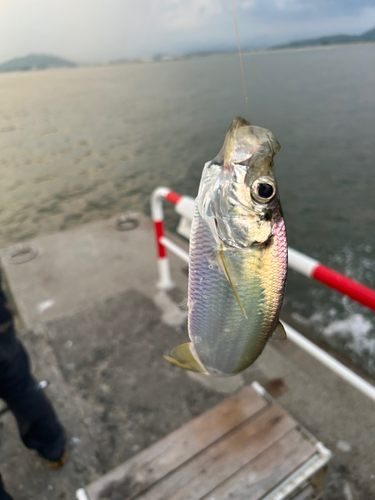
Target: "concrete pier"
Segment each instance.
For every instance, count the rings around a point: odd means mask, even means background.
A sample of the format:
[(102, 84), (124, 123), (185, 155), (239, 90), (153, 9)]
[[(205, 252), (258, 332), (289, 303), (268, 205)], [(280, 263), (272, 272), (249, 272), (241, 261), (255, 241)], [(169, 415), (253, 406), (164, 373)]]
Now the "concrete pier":
[[(170, 254), (171, 272), (176, 288), (167, 294), (156, 289), (157, 273), (152, 224), (148, 218), (138, 215), (139, 225), (131, 231), (117, 231), (115, 219), (92, 223), (74, 230), (31, 240), (22, 250), (26, 261), (28, 248), (36, 252), (35, 258), (18, 264), (13, 262), (19, 249), (5, 248), (0, 251), (1, 267), (18, 317), (19, 333), (31, 356), (35, 375), (39, 380), (46, 379), (51, 383), (46, 390), (66, 428), (69, 440), (70, 461), (62, 470), (52, 471), (45, 462), (23, 446), (18, 437), (12, 415), (8, 413), (0, 418), (0, 469), (7, 487), (16, 500), (66, 500), (74, 498), (76, 490), (93, 481), (117, 465), (222, 400), (228, 393), (255, 380), (265, 384), (272, 379), (282, 379), (271, 384), (280, 403), (305, 427), (335, 453), (329, 467), (326, 500), (375, 499), (374, 404), (291, 343), (270, 342), (257, 362), (232, 383), (203, 381), (165, 362), (162, 355), (187, 339), (186, 312), (177, 307), (187, 293), (187, 269), (184, 263)], [(167, 235), (187, 249), (187, 244), (176, 237)]]

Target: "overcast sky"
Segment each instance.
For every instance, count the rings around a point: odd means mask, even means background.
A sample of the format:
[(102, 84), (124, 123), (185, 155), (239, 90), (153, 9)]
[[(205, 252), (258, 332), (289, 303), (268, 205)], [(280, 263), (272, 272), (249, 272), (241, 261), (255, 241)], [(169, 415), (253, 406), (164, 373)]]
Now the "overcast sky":
[[(79, 62), (99, 62), (123, 58), (146, 57), (159, 53), (175, 54), (232, 47), (236, 43), (231, 5), (231, 0), (0, 0), (0, 62), (31, 53), (44, 53), (58, 55)], [(375, 26), (375, 0), (236, 0), (238, 21), (242, 46), (266, 45), (319, 35), (343, 33), (358, 34)]]

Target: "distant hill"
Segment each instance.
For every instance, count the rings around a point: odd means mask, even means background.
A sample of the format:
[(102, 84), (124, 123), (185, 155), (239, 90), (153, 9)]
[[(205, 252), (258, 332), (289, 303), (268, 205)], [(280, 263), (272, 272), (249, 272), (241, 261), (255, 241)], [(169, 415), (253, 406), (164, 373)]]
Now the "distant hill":
[(19, 71), (24, 71), (36, 69), (56, 68), (61, 67), (73, 67), (77, 66), (74, 63), (64, 59), (50, 55), (36, 54), (31, 54), (24, 57), (15, 58), (9, 61), (0, 64), (0, 72)]
[(374, 28), (366, 32), (362, 35), (361, 34), (361, 39), (364, 41), (371, 41), (369, 42), (375, 41), (375, 26)]
[(375, 28), (374, 28), (366, 32), (361, 35), (347, 35), (343, 34), (326, 36), (312, 39), (308, 39), (295, 41), (287, 44), (279, 45), (272, 47), (273, 49), (296, 48), (315, 46), (324, 46), (336, 44), (343, 44), (365, 42), (375, 42)]

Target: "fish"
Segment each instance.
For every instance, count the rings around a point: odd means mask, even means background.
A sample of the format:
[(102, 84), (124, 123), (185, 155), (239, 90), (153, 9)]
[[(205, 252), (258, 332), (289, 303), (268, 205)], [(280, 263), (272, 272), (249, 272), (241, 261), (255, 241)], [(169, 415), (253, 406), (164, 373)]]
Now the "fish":
[(243, 371), (256, 360), (271, 337), (282, 340), (286, 339), (286, 332), (279, 319), (285, 289), (287, 273), (287, 237), (276, 178), (273, 158), (281, 147), (271, 132), (264, 128), (252, 125), (240, 116), (233, 121), (226, 135), (222, 149), (216, 157), (204, 166), (195, 205), (190, 237), (188, 299), (188, 332), (190, 341), (174, 348), (169, 355), (164, 356), (167, 361), (182, 368), (207, 375), (218, 376), (231, 376)]

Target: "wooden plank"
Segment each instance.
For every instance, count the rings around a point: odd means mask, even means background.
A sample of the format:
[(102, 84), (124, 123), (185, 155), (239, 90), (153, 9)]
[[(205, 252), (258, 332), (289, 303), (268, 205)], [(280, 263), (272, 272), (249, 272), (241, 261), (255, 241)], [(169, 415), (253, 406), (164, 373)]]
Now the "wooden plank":
[[(128, 500), (134, 497), (174, 470), (220, 438), (268, 405), (267, 401), (260, 397), (250, 385), (203, 414), (194, 419), (148, 448), (144, 450), (98, 480), (85, 487), (89, 500), (111, 500), (115, 499)], [(116, 497), (114, 492), (119, 492)]]
[(245, 465), (290, 430), (296, 426), (296, 422), (290, 417), (276, 404), (272, 404), (204, 450), (198, 455), (164, 478), (147, 491), (136, 497), (137, 500), (199, 500), (205, 495), (234, 474)]
[(315, 493), (314, 488), (310, 485), (308, 485), (304, 490), (300, 492), (290, 500), (312, 500), (314, 494), (314, 498), (319, 498), (313, 493)]
[(253, 460), (217, 488), (213, 490), (201, 500), (259, 500), (274, 489), (278, 484), (292, 473), (316, 453), (316, 448), (299, 430), (292, 429)]

